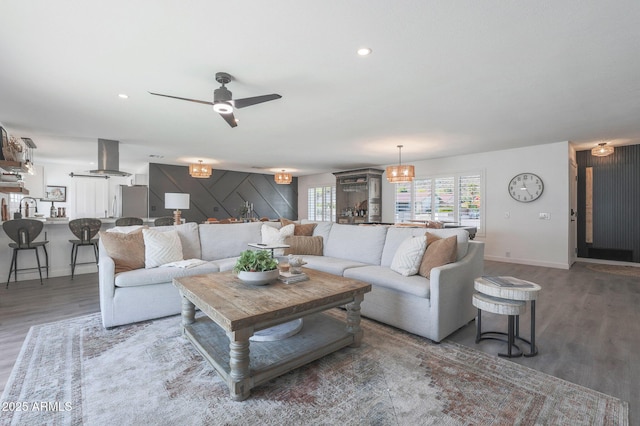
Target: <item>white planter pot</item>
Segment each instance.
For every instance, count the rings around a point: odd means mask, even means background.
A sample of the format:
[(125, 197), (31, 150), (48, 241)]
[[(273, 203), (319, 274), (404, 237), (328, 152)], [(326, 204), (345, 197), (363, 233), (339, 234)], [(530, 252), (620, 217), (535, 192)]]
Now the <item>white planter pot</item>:
[(276, 280), (279, 276), (279, 269), (268, 271), (254, 272), (242, 271), (238, 272), (238, 278), (242, 281), (248, 284), (257, 285), (265, 285), (270, 283)]

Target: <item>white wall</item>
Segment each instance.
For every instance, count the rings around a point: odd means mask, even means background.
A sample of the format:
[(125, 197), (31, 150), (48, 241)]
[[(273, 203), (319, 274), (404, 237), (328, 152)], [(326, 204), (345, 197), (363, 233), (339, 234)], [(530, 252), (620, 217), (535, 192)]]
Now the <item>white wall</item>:
[[(569, 173), (570, 149), (568, 141), (544, 145), (414, 162), (417, 177), (480, 170), (484, 171), (485, 183), (484, 204), (485, 228), (483, 234), (475, 239), (485, 242), (485, 259), (568, 269), (570, 265), (569, 252)], [(508, 194), (507, 185), (514, 176), (522, 172), (530, 172), (539, 175), (544, 183), (543, 196), (531, 203), (521, 203), (514, 200)], [(327, 184), (335, 184), (335, 177), (331, 173), (298, 177), (299, 193), (298, 207), (300, 219), (307, 216), (307, 188)], [(394, 187), (383, 179), (382, 192), (382, 222), (394, 222)], [(550, 214), (550, 220), (540, 220), (538, 215), (543, 212)], [(508, 211), (509, 218), (505, 217)]]

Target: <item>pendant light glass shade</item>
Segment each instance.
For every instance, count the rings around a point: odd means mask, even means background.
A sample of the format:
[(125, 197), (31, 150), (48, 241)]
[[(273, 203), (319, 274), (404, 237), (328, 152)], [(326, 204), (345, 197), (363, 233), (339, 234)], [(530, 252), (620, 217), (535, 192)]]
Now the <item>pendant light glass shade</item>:
[(614, 147), (610, 146), (605, 143), (599, 143), (597, 147), (592, 148), (591, 153), (592, 156), (602, 157), (610, 155), (614, 153)]
[(277, 184), (290, 184), (292, 181), (292, 177), (291, 173), (288, 173), (284, 171), (286, 170), (282, 170), (282, 171), (277, 173), (274, 175), (274, 179)]
[(192, 177), (197, 178), (208, 178), (211, 176), (212, 172), (211, 166), (204, 164), (200, 159), (198, 164), (189, 164), (189, 173)]
[(397, 183), (410, 182), (414, 180), (415, 174), (415, 169), (413, 165), (402, 165), (401, 160), (401, 150), (404, 145), (398, 145), (399, 151), (399, 164), (396, 166), (388, 166), (386, 169), (386, 175), (388, 182), (393, 183)]

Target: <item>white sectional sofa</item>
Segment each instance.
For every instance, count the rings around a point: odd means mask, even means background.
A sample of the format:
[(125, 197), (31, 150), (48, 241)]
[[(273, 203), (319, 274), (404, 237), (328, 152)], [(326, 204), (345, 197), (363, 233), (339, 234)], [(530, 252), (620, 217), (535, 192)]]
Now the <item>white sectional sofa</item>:
[[(483, 274), (484, 242), (470, 241), (466, 230), (458, 229), (441, 229), (407, 228), (380, 225), (372, 226), (345, 225), (328, 222), (317, 222), (312, 235), (322, 237), (323, 245), (322, 255), (302, 255), (307, 263), (306, 267), (372, 283), (372, 291), (366, 294), (361, 307), (362, 315), (428, 338), (437, 342), (474, 319), (476, 311), (472, 305), (473, 279)], [(191, 268), (160, 267), (148, 269), (142, 268), (115, 274), (115, 262), (108, 254), (101, 242), (99, 268), (100, 302), (104, 327), (111, 327), (180, 313), (181, 307), (180, 295), (172, 284), (173, 277), (231, 270), (239, 253), (248, 248), (247, 244), (262, 241), (262, 222), (235, 224), (189, 224), (154, 228), (163, 231), (177, 229), (185, 259), (200, 259), (207, 262)], [(403, 276), (390, 268), (394, 255), (404, 240), (411, 237), (424, 235), (426, 231), (443, 238), (455, 235), (457, 240), (456, 262), (433, 268), (429, 279), (419, 275)], [(279, 222), (266, 225), (280, 227)]]

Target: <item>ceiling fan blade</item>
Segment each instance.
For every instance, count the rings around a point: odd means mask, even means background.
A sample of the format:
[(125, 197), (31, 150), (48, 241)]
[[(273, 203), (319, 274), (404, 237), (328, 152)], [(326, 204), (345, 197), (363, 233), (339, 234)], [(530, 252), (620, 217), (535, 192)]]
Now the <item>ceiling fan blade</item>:
[(247, 98), (237, 99), (233, 100), (233, 103), (236, 108), (242, 108), (269, 101), (279, 99), (283, 96), (276, 94), (268, 94), (270, 95), (265, 95)]
[(148, 93), (152, 95), (166, 97), (181, 100), (198, 103), (209, 105), (213, 105), (213, 103), (208, 101), (197, 100), (188, 98), (179, 97), (168, 95), (161, 94), (149, 92)]
[(237, 126), (237, 123), (233, 113), (230, 113), (226, 114), (219, 114), (232, 128)]

